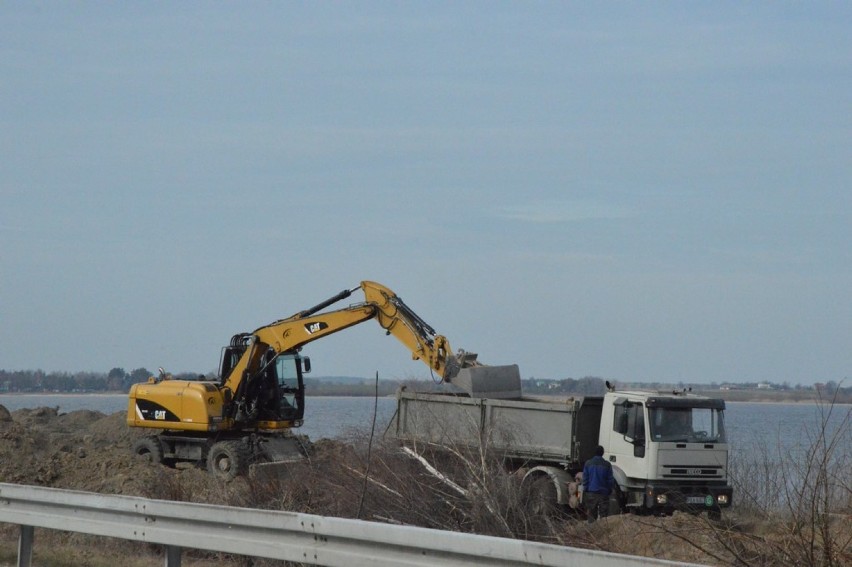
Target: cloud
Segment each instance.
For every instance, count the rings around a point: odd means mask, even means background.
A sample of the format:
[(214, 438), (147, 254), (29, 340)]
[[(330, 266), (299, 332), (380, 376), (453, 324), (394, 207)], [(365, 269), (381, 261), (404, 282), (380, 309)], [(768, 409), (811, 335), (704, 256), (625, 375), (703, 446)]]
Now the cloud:
[(625, 207), (611, 203), (601, 201), (583, 200), (538, 200), (526, 203), (501, 207), (495, 211), (496, 216), (506, 219), (541, 224), (548, 224), (567, 223), (594, 220), (609, 220), (630, 218), (635, 216), (634, 212)]

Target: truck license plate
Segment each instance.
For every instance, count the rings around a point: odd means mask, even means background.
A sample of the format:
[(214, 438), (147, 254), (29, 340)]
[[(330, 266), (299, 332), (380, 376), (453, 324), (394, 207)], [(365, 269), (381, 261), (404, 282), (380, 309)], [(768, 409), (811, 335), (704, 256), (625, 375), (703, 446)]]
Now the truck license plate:
[(705, 497), (703, 496), (688, 496), (685, 501), (689, 504), (698, 504), (702, 505), (705, 504)]

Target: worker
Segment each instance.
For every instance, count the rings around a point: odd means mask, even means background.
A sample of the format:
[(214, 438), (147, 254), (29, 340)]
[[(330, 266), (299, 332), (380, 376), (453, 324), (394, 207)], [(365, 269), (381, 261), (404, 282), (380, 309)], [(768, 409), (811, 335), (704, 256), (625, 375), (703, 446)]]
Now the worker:
[(607, 516), (609, 511), (609, 497), (615, 485), (611, 464), (603, 458), (605, 450), (600, 444), (595, 450), (595, 455), (585, 463), (583, 470), (583, 503), (587, 513), (588, 522), (593, 523), (599, 515), (602, 518)]

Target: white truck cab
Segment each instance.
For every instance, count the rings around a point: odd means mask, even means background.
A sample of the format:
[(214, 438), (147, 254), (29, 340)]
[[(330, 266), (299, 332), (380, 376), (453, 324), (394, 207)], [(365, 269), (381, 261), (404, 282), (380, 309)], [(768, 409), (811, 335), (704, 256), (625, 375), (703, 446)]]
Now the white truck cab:
[(731, 504), (732, 489), (728, 481), (728, 446), (724, 425), (724, 401), (675, 391), (669, 392), (611, 391), (604, 396), (599, 433), (600, 444), (605, 448), (604, 458), (610, 462), (619, 488), (618, 500), (622, 507), (638, 512), (670, 512), (675, 509), (708, 510), (713, 516)]

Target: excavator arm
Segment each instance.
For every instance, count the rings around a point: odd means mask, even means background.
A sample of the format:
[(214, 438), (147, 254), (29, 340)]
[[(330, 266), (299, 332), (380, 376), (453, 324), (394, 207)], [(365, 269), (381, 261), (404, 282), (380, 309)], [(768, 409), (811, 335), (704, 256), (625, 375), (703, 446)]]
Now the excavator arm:
[[(448, 339), (439, 334), (405, 304), (399, 296), (383, 285), (369, 281), (363, 281), (360, 286), (364, 292), (367, 303), (373, 305), (377, 309), (376, 317), (380, 326), (404, 344), (411, 351), (413, 360), (421, 360), (431, 368), (433, 372), (443, 380), (450, 381), (458, 372), (461, 364), (466, 363), (453, 355)], [(468, 357), (467, 364), (474, 364), (475, 358)]]
[[(315, 306), (257, 329), (251, 333), (235, 335), (230, 349), (239, 357), (233, 366), (223, 364), (221, 387), (229, 401), (224, 409), (225, 417), (240, 423), (256, 421), (263, 408), (262, 398), (275, 399), (268, 395), (275, 378), (268, 371), (278, 355), (297, 352), (305, 345), (311, 342), (372, 319), (409, 349), (414, 360), (422, 360), (443, 381), (452, 381), (462, 368), (479, 367), (475, 354), (461, 352), (453, 356), (448, 340), (440, 335), (411, 309), (390, 289), (376, 282), (364, 281), (357, 287), (345, 290)], [(349, 297), (360, 288), (365, 300), (340, 309), (322, 312), (326, 308)], [(273, 427), (274, 420), (262, 420), (265, 427)]]
[[(267, 353), (271, 348), (276, 354), (297, 350), (309, 343), (374, 318), (386, 332), (394, 336), (410, 350), (413, 359), (423, 361), (443, 380), (451, 380), (463, 365), (476, 366), (475, 357), (466, 354), (458, 357), (453, 355), (448, 340), (439, 334), (413, 311), (390, 289), (376, 282), (364, 281), (358, 287), (344, 291), (313, 307), (255, 330), (247, 341), (247, 348), (237, 363), (223, 379), (223, 386), (235, 393), (239, 391), (242, 382), (263, 368)], [(341, 309), (322, 313), (317, 312), (348, 297), (359, 288), (363, 291), (366, 300)]]

